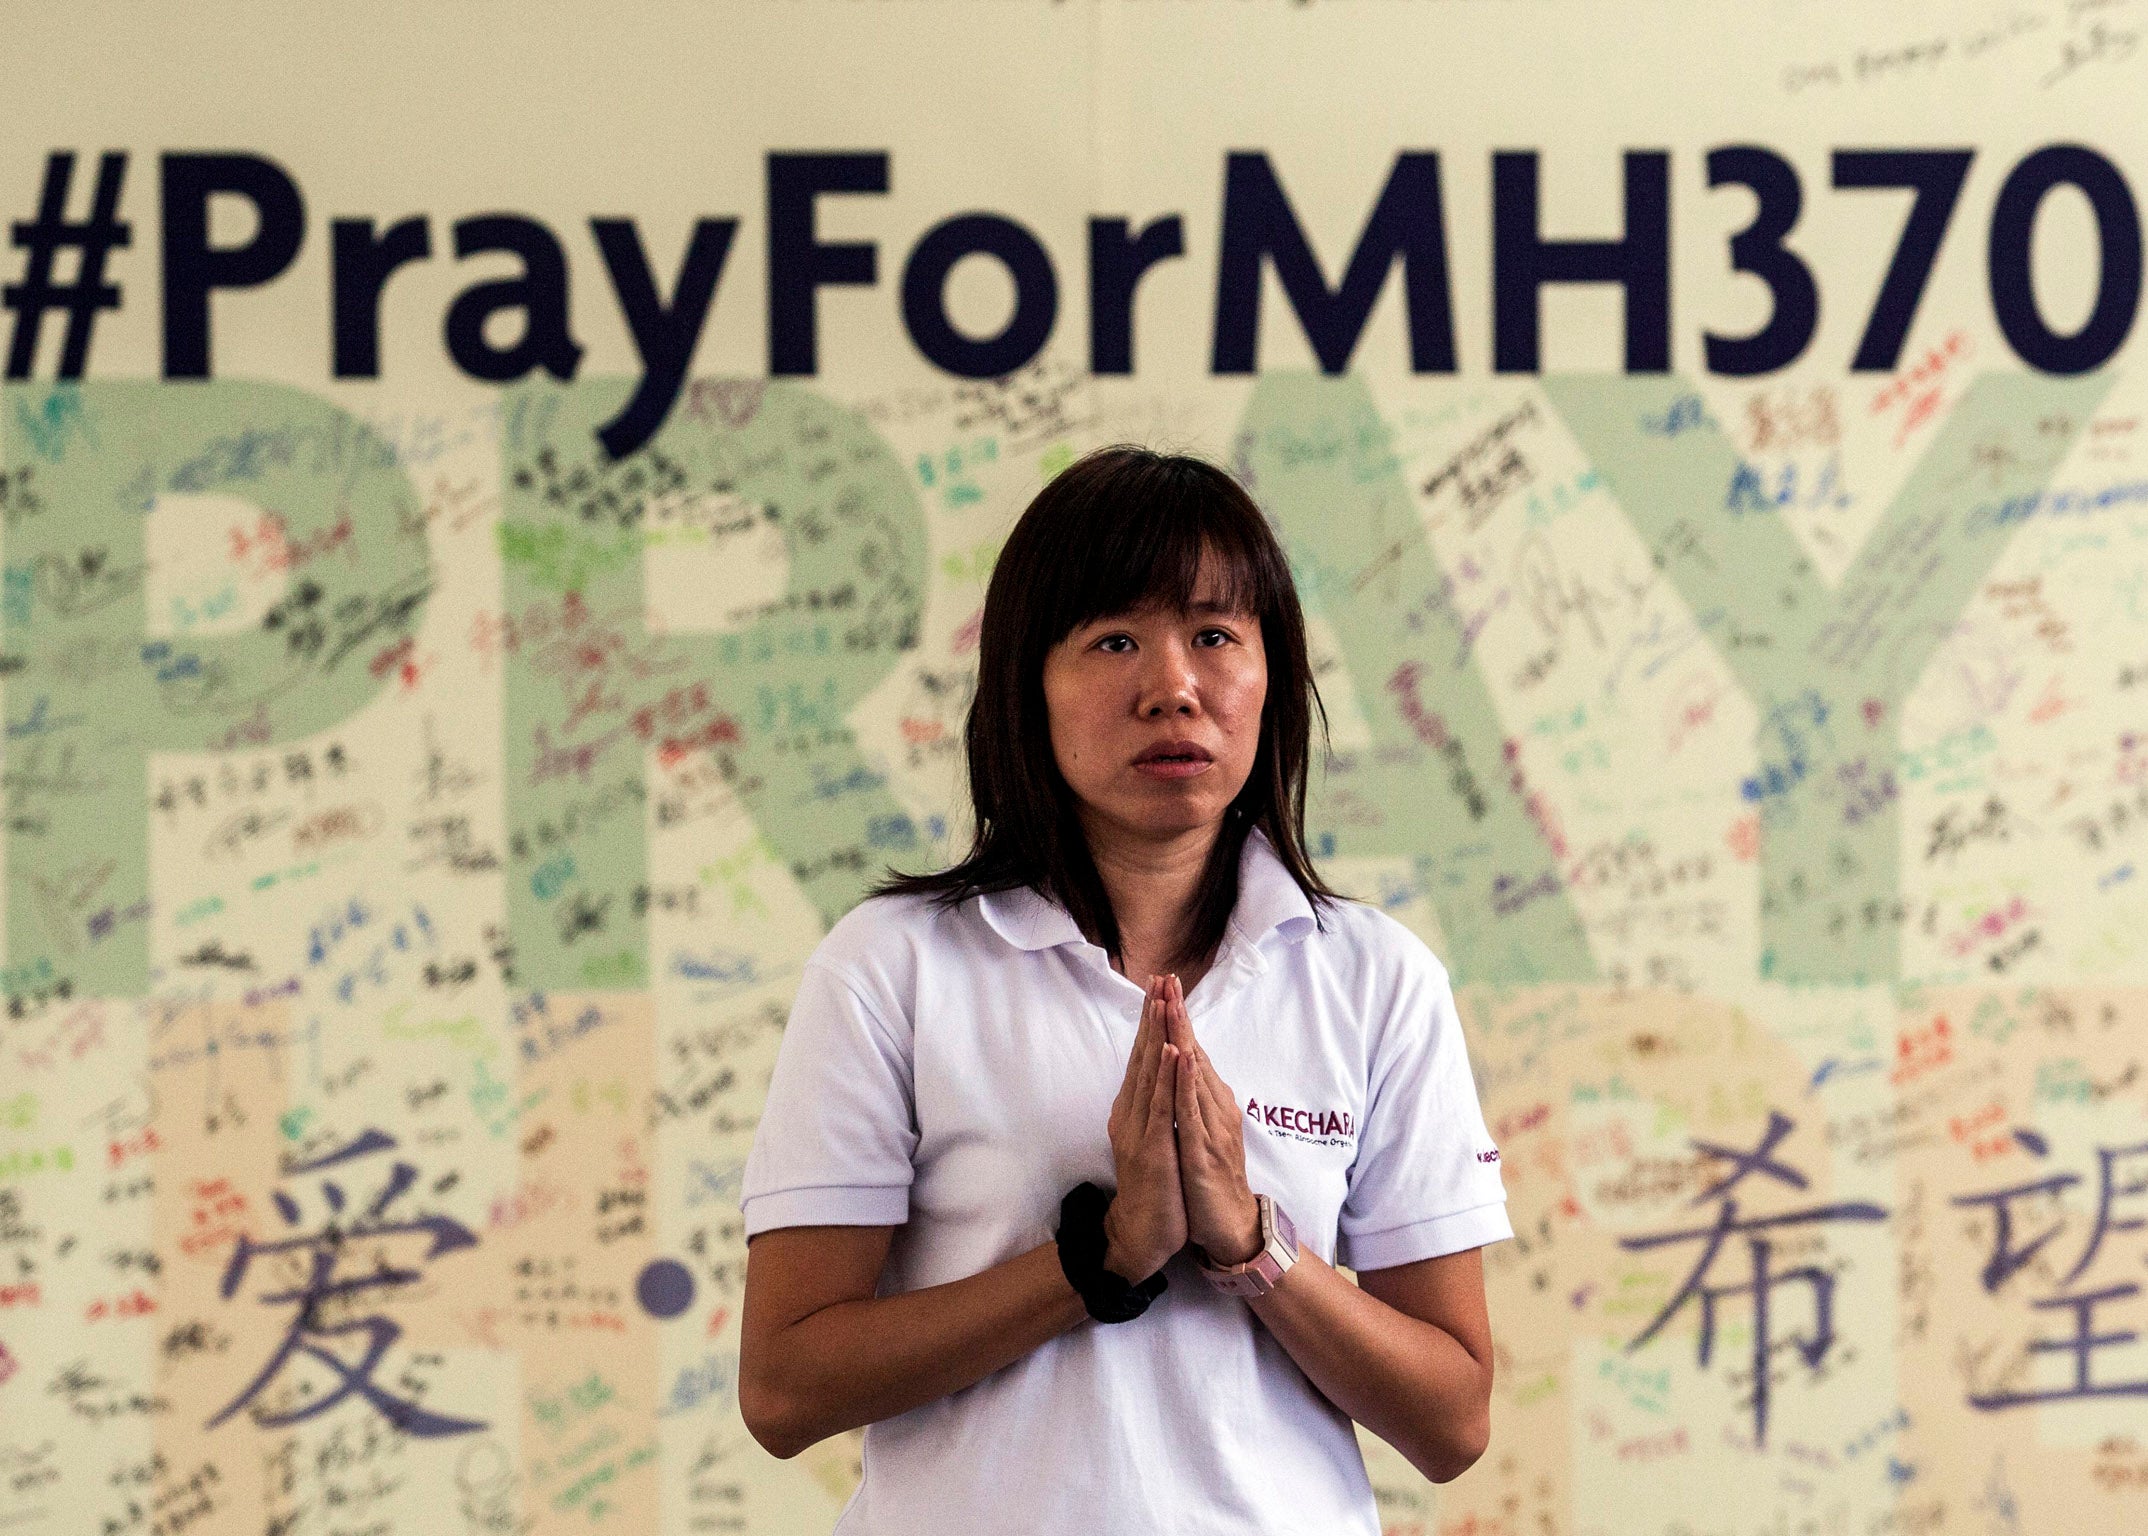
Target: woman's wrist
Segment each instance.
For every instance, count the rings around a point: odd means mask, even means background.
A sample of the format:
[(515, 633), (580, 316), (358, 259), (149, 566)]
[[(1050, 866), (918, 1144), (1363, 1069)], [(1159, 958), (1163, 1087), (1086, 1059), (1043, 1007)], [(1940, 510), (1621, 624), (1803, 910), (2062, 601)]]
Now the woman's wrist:
[(1257, 1199), (1249, 1196), (1244, 1220), (1237, 1235), (1228, 1241), (1216, 1246), (1202, 1245), (1202, 1251), (1208, 1264), (1213, 1267), (1226, 1268), (1251, 1261), (1262, 1250), (1264, 1238), (1261, 1226)]
[[(1111, 1235), (1107, 1228), (1114, 1201), (1114, 1194), (1086, 1181), (1068, 1193), (1061, 1203), (1061, 1223), (1054, 1237), (1066, 1279), (1081, 1296), (1087, 1313), (1102, 1323), (1124, 1323), (1138, 1318), (1168, 1286), (1159, 1263), (1145, 1275), (1132, 1275), (1110, 1266)], [(1141, 1265), (1140, 1249), (1122, 1243), (1120, 1258), (1130, 1269)], [(1123, 1219), (1110, 1230), (1123, 1230)]]
[(1138, 1284), (1161, 1265), (1153, 1265), (1141, 1270), (1142, 1257), (1128, 1252), (1119, 1235), (1115, 1218), (1119, 1211), (1115, 1202), (1106, 1212), (1103, 1219), (1106, 1247), (1102, 1267), (1133, 1284)]

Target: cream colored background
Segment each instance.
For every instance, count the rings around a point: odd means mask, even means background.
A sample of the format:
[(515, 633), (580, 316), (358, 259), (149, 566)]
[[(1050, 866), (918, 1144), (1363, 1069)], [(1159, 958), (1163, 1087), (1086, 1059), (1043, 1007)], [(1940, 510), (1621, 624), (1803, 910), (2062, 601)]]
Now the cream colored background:
[[(693, 373), (766, 374), (763, 156), (772, 149), (886, 149), (890, 195), (822, 199), (820, 236), (878, 242), (879, 286), (822, 291), (818, 393), (870, 416), (903, 463), (980, 442), (900, 328), (900, 262), (923, 229), (968, 208), (1018, 217), (1052, 250), (1062, 304), (1045, 365), (1086, 368), (1085, 220), (1183, 214), (1187, 251), (1141, 285), (1133, 379), (1083, 382), (1068, 432), (994, 452), (965, 508), (926, 501), (932, 571), (919, 653), (849, 719), (906, 807), (962, 822), (952, 758), (902, 755), (925, 675), (967, 677), (959, 643), (999, 537), (1064, 454), (1125, 436), (1225, 457), (1257, 382), (1207, 373), (1224, 154), (1265, 149), (1332, 277), (1399, 149), (1440, 151), (1460, 375), (1411, 378), (1392, 281), (1353, 357), (1414, 481), (1539, 385), (1490, 371), (1490, 153), (1540, 150), (1548, 230), (1615, 233), (1621, 149), (1672, 153), (1673, 365), (1735, 436), (1758, 394), (1828, 389), (1842, 412), (1849, 506), (1784, 514), (1826, 581), (1839, 576), (1932, 437), (1899, 448), (1848, 365), (1907, 200), (1827, 187), (1833, 148), (1971, 146), (1978, 152), (1902, 362), (1961, 332), (1971, 374), (2021, 371), (1990, 317), (1983, 238), (2004, 170), (2043, 143), (2086, 142), (2148, 189), (2148, 9), (2131, 0), (1953, 4), (1540, 4), (1483, 0), (1107, 0), (1089, 3), (360, 6), (31, 5), (0, 6), (0, 212), (30, 217), (48, 149), (77, 149), (77, 207), (100, 148), (130, 150), (123, 309), (98, 321), (93, 379), (157, 376), (156, 154), (234, 148), (275, 158), (302, 186), (309, 226), (297, 263), (269, 287), (213, 300), (216, 375), (294, 385), (398, 435), (430, 416), (468, 439), (414, 476), (439, 516), (417, 684), (386, 691), (342, 731), (387, 819), (287, 899), (239, 906), (219, 937), (281, 975), (337, 902), (422, 903), (454, 947), (478, 951), (510, 877), (402, 873), (407, 787), (439, 740), (476, 776), (468, 811), (501, 846), (502, 675), (466, 638), (503, 605), (492, 390), (456, 373), (439, 339), (452, 297), (512, 262), (452, 259), (455, 219), (505, 209), (545, 220), (567, 247), (582, 377), (633, 376), (638, 364), (586, 221), (632, 214), (666, 290), (695, 217), (741, 219)], [(1583, 730), (1537, 729), (1603, 692), (1605, 658), (1578, 658), (1533, 698), (1501, 689), (1531, 648), (1512, 616), (1485, 631), (1494, 702), (1509, 734), (1531, 737), (1530, 776), (1577, 844), (1644, 836), (1670, 858), (1711, 853), (1723, 931), (1626, 944), (1591, 927), (1600, 968), (1674, 956), (1687, 986), (1464, 987), (1473, 1054), (1523, 1240), (1487, 1252), (1501, 1367), (1491, 1454), (1437, 1491), (1365, 1436), (1388, 1530), (1459, 1535), (2136, 1531), (2148, 1517), (2142, 1397), (1977, 1414), (1964, 1399), (1979, 1360), (2066, 1321), (1975, 1285), (1988, 1238), (1948, 1196), (2031, 1174), (2019, 1149), (1977, 1154), (1979, 1127), (2037, 1124), (2083, 1182), (2064, 1201), (2067, 1253), (2093, 1218), (2093, 1148), (2148, 1141), (2138, 1042), (2148, 1015), (2140, 885), (2066, 831), (2069, 816), (2134, 792), (2141, 707), (2119, 672), (2147, 656), (2148, 515), (2122, 505), (2089, 519), (2026, 523), (1990, 583), (2035, 579), (2071, 644), (2045, 647), (1988, 585), (1906, 703), (1905, 749), (1963, 727), (1962, 680), (1996, 654), (2019, 682), (1982, 720), (2029, 830), (1935, 874), (1914, 861), (1948, 792), (1904, 765), (1903, 899), (1939, 912), (1936, 937), (1905, 932), (1900, 985), (1827, 987), (1762, 980), (1754, 867), (1731, 854), (1756, 721), (1718, 660), (1695, 666), (1718, 711), (1674, 761), (1657, 726), (1677, 678)], [(469, 1088), (474, 1061), (511, 1064), (515, 992), (492, 973), (429, 1034), (404, 1033), (427, 1003), (404, 979), (328, 1019), (318, 1058), (234, 1065), (219, 1086), (262, 1133), (295, 1110), (403, 1133), (481, 1243), (441, 1261), (390, 1366), (415, 1351), (431, 1405), (489, 1420), (487, 1435), (397, 1443), (355, 1402), (293, 1435), (201, 1423), (281, 1337), (268, 1314), (214, 1296), (227, 1246), (190, 1249), (207, 1149), (191, 1076), (154, 1071), (159, 997), (86, 1000), (55, 1063), (43, 1019), (0, 1021), (0, 1155), (69, 1146), (74, 1167), (0, 1180), (19, 1231), (0, 1258), (0, 1532), (826, 1531), (855, 1482), (855, 1435), (778, 1463), (745, 1436), (732, 1399), (743, 1244), (705, 1175), (737, 1164), (750, 1131), (640, 1113), (677, 1039), (745, 1018), (731, 1062), (750, 1089), (821, 921), (736, 802), (690, 764), (664, 767), (697, 814), (649, 841), (650, 878), (700, 887), (698, 913), (653, 915), (650, 953), (714, 942), (759, 961), (761, 983), (715, 994), (674, 980), (604, 997), (638, 1054), (594, 1045), (532, 1077), (569, 1164), (535, 1171)], [(1789, 1369), (1764, 1449), (1724, 1365), (1748, 1346), (1733, 1331), (1702, 1370), (1690, 1310), (1642, 1352), (1624, 1346), (1685, 1274), (1685, 1257), (1642, 1266), (1614, 1238), (1669, 1225), (1678, 1201), (1620, 1202), (1621, 1183), (1693, 1171), (1692, 1137), (1750, 1147), (1774, 1105), (1800, 1123), (1784, 1154), (1813, 1176), (1810, 1198), (1878, 1200), (1891, 1221), (1836, 1239), (1838, 1346), (1823, 1380)], [(1699, 337), (1757, 326), (1765, 300), (1723, 257), (1750, 199), (1706, 189), (1704, 153), (1727, 142), (1769, 145), (1799, 166), (1806, 204), (1795, 238), (1821, 285), (1820, 330), (1795, 370), (1763, 381), (1707, 377)], [(563, 1343), (498, 1327), (516, 1305), (515, 1255), (586, 1256), (600, 1191), (645, 1189), (648, 1257), (693, 1255), (695, 1307), (660, 1325), (623, 1297), (588, 1304), (614, 1321)], [(434, 254), (388, 286), (379, 381), (329, 380), (328, 218), (431, 216)], [(2119, 486), (2142, 478), (2138, 324), (2060, 485)], [(152, 960), (166, 969), (205, 935), (177, 914), (258, 869), (213, 876), (154, 820)], [(2063, 329), (2085, 311), (2095, 276), (2085, 207), (2054, 196), (2036, 238), (2045, 314)], [(1543, 300), (1546, 373), (1618, 368), (1619, 302), (1578, 289)], [(1942, 944), (2020, 896), (2047, 942), (2000, 984)], [(1335, 879), (1387, 903), (1464, 973), (1408, 859), (1335, 859)], [(1611, 496), (1594, 494), (1560, 549), (1590, 569), (1647, 557)], [(718, 578), (766, 596), (782, 552), (753, 565), (651, 576), (651, 603), (684, 626)], [(119, 1124), (158, 1126), (154, 1202), (109, 1202)], [(1314, 360), (1271, 277), (1264, 296), (1263, 370), (1307, 370)], [(1009, 298), (999, 274), (971, 262), (950, 290), (957, 321), (993, 330)], [(1902, 1045), (1944, 1012), (1961, 1032), (1946, 1071), (1893, 1083)], [(1323, 683), (1341, 748), (1370, 742), (1348, 671), (1323, 630)], [(200, 1320), (228, 1341), (210, 1388), (174, 1364), (173, 1330)], [(152, 533), (152, 591), (185, 593), (199, 551)], [(2096, 1274), (2139, 1282), (2148, 1243), (2115, 1231)], [(1509, 516), (1473, 551), (1505, 570), (1526, 527)], [(1820, 1063), (1863, 1055), (1895, 1068), (1815, 1087)], [(456, 1112), (421, 1120), (409, 1091), (449, 1077)], [(2148, 1345), (2099, 1358), (2106, 1379), (2148, 1380)], [(157, 1310), (122, 1319), (95, 1310), (138, 1286)], [(1804, 1291), (1778, 1293), (1779, 1326), (1809, 1327)], [(1945, 56), (1903, 68), (1879, 60), (1935, 38)], [(1577, 475), (1586, 457), (1552, 432), (1546, 462)], [(2098, 1320), (2148, 1333), (2138, 1296)], [(95, 1418), (78, 1405), (138, 1396), (152, 1405)], [(238, 1191), (265, 1234), (269, 1183)], [(149, 1280), (111, 1254), (158, 1254)]]

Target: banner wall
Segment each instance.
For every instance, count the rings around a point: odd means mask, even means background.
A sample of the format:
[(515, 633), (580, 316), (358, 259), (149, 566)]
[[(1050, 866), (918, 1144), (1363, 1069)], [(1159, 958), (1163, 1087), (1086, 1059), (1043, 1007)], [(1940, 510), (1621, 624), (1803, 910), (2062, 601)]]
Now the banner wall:
[(0, 1532), (26, 1534), (828, 1531), (860, 1477), (857, 1432), (778, 1461), (739, 1422), (740, 1178), (803, 959), (885, 868), (938, 868), (968, 847), (961, 737), (994, 555), (1028, 499), (1083, 451), (1129, 439), (1225, 463), (1259, 499), (1294, 562), (1332, 732), (1307, 824), (1323, 875), (1414, 928), (1450, 968), (1518, 1236), (1484, 1251), (1499, 1356), (1489, 1454), (1441, 1488), (1361, 1432), (1387, 1530), (1452, 1536), (2137, 1531), (2148, 1516), (2148, 946), (2148, 391), (2140, 367), (2148, 10), (2133, 0), (1888, 5), (1147, 0), (796, 4), (8, 7), (0, 163), (7, 378), (0, 390), (5, 1012), (0, 1018)]

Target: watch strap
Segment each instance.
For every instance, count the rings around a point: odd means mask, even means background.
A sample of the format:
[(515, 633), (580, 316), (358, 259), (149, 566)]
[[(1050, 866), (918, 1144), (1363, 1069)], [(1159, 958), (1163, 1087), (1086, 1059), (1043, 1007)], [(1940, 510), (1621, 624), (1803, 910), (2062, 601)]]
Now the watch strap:
[(1218, 1291), (1236, 1296), (1258, 1296), (1271, 1291), (1298, 1258), (1298, 1243), (1294, 1224), (1272, 1196), (1256, 1193), (1263, 1242), (1259, 1252), (1243, 1263), (1229, 1266), (1201, 1265), (1202, 1276)]

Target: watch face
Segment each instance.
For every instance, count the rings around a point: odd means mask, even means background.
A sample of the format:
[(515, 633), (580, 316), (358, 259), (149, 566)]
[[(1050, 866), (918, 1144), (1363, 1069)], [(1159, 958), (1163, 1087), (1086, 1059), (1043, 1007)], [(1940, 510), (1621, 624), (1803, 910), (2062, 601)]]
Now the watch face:
[(1264, 1210), (1272, 1217), (1272, 1233), (1281, 1249), (1294, 1260), (1298, 1252), (1299, 1246), (1294, 1224), (1281, 1205), (1270, 1197), (1263, 1197)]

